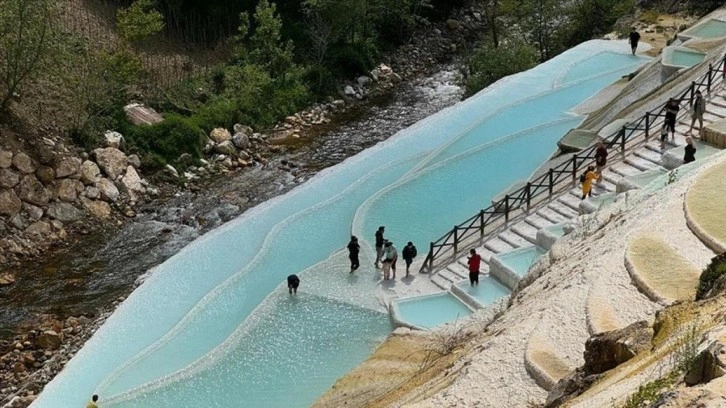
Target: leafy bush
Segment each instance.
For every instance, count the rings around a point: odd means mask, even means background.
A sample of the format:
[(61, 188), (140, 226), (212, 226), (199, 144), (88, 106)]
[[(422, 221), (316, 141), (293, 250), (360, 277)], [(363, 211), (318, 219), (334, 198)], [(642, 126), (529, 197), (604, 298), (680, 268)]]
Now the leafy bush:
[(468, 61), (469, 76), (466, 83), (467, 94), (471, 95), (475, 93), (503, 77), (529, 69), (533, 67), (537, 64), (538, 56), (536, 49), (520, 39), (510, 39), (502, 42), (502, 46), (496, 48), (488, 43), (481, 44), (475, 51)]
[(705, 268), (700, 277), (696, 295), (696, 299), (699, 300), (706, 298), (714, 287), (719, 279), (726, 274), (726, 252), (713, 258), (708, 266)]
[(164, 162), (175, 161), (182, 153), (188, 153), (197, 158), (201, 157), (202, 151), (202, 146), (205, 135), (204, 131), (192, 119), (173, 114), (166, 117), (164, 121), (153, 125), (134, 126), (130, 125), (123, 131), (128, 143), (134, 148), (152, 153), (152, 157), (156, 157), (157, 161)]
[(329, 64), (335, 71), (335, 73), (343, 77), (350, 77), (370, 71), (374, 66), (377, 55), (377, 49), (372, 44), (362, 44), (358, 43), (350, 44), (339, 43), (332, 46), (329, 52)]

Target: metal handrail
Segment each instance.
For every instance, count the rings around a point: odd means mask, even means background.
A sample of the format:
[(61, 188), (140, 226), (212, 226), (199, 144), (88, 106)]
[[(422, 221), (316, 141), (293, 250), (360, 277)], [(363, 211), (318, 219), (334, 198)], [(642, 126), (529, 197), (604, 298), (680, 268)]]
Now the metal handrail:
[[(523, 187), (507, 194), (503, 198), (456, 226), (437, 240), (430, 243), (429, 252), (421, 267), (419, 273), (427, 270), (433, 272), (433, 263), (446, 248), (454, 247), (454, 254), (458, 253), (460, 244), (466, 239), (475, 234), (470, 231), (479, 231), (480, 238), (485, 235), (487, 227), (503, 219), (505, 226), (512, 213), (525, 207), (529, 211), (533, 199), (545, 193), (552, 197), (556, 186), (569, 176), (574, 182), (578, 171), (591, 163), (595, 156), (596, 146), (593, 145), (578, 154), (573, 154), (572, 158), (553, 167), (543, 174), (531, 180)], [(646, 113), (634, 122), (629, 123), (602, 140), (607, 149), (619, 148), (620, 152), (625, 153), (627, 143), (634, 139), (633, 135), (644, 131), (646, 141), (650, 135), (650, 131), (656, 119), (665, 115), (666, 103), (659, 107)], [(710, 93), (715, 78), (721, 72), (722, 81), (726, 80), (726, 55), (715, 69), (710, 63), (708, 71), (701, 77), (690, 84), (677, 99), (680, 103), (687, 99), (692, 107), (695, 92), (705, 86), (706, 92)]]

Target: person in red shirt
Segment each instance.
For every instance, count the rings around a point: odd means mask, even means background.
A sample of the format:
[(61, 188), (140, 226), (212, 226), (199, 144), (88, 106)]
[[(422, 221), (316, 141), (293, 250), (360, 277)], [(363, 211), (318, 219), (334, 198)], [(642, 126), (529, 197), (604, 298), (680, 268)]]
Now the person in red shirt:
[(477, 287), (479, 282), (478, 280), (480, 271), (481, 255), (477, 254), (475, 249), (471, 249), (469, 258), (468, 256), (469, 276), (471, 285), (474, 286), (476, 283)]

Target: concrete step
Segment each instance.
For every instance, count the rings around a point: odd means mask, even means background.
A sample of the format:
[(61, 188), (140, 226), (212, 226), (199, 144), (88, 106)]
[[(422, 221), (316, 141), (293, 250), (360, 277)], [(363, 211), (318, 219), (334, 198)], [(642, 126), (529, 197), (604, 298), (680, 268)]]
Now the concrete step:
[(509, 251), (516, 248), (514, 246), (504, 241), (498, 237), (494, 237), (483, 244), (483, 247), (496, 254), (499, 253)]
[(630, 155), (625, 159), (625, 163), (642, 171), (650, 170), (658, 166), (657, 165), (646, 159), (641, 158), (636, 155)]
[(537, 215), (549, 221), (554, 224), (568, 221), (571, 217), (562, 214), (551, 209), (547, 206), (537, 210), (536, 215)]
[(447, 267), (447, 268), (441, 270), (437, 275), (450, 282), (451, 284), (456, 283), (462, 280), (463, 278), (453, 271), (451, 268)]
[[(482, 245), (483, 246), (476, 248), (476, 252), (481, 256), (483, 261), (488, 264), (490, 260), (491, 256), (496, 253)], [(468, 254), (464, 255), (457, 260), (459, 264), (467, 268), (468, 268)], [(484, 264), (480, 267), (484, 268)]]
[[(460, 263), (456, 262), (451, 264), (446, 268), (448, 269), (454, 274), (459, 277), (460, 280), (468, 279), (468, 274), (469, 272), (467, 267), (460, 264)], [(481, 273), (481, 268), (480, 271)]]
[(531, 246), (532, 244), (531, 242), (515, 233), (511, 231), (507, 230), (508, 231), (504, 231), (498, 235), (501, 240), (508, 243), (513, 246), (518, 247), (516, 248)]
[(536, 237), (538, 229), (534, 227), (525, 221), (522, 221), (517, 224), (511, 227), (510, 231), (516, 234), (525, 239), (532, 244), (537, 244)]
[(646, 147), (647, 148), (640, 148), (633, 152), (634, 155), (650, 162), (657, 166), (657, 165), (661, 165), (661, 154)]
[(640, 174), (644, 171), (640, 169), (626, 163), (617, 163), (610, 167), (613, 172), (623, 177), (632, 176)]
[(442, 277), (437, 273), (432, 276), (430, 280), (431, 280), (431, 282), (435, 284), (435, 285), (443, 290), (449, 290), (451, 286), (451, 282)]
[(573, 219), (579, 215), (578, 211), (573, 209), (569, 206), (558, 201), (548, 205), (547, 208), (559, 214), (567, 220)]
[(579, 206), (581, 199), (581, 193), (579, 198), (576, 194), (564, 194), (559, 197), (557, 201), (565, 205), (574, 211), (579, 215)]
[(540, 229), (548, 227), (554, 224), (553, 222), (548, 219), (541, 216), (536, 213), (526, 217), (524, 221), (536, 229)]

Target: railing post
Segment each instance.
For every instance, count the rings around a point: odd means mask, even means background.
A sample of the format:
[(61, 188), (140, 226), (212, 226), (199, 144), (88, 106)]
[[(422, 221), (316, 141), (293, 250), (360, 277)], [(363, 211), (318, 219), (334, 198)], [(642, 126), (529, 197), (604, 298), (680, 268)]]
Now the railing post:
[(650, 112), (646, 112), (645, 117), (645, 135), (646, 141), (649, 137), (650, 133)]
[(454, 252), (455, 254), (458, 253), (458, 226), (454, 226), (453, 231), (454, 240), (453, 244), (454, 248)]
[(577, 171), (577, 155), (575, 154), (573, 154), (572, 161), (572, 177), (573, 181), (575, 181), (577, 177), (576, 175)]
[(712, 77), (713, 67), (711, 62), (709, 65), (707, 80), (707, 92), (710, 93), (712, 84)]
[(505, 222), (506, 224), (509, 220), (509, 194), (505, 195)]
[(625, 154), (624, 153), (625, 151), (626, 137), (626, 130), (627, 132), (626, 126), (624, 126), (621, 128), (620, 135), (620, 141), (621, 153)]
[(550, 167), (548, 174), (549, 179), (548, 183), (549, 193), (550, 197), (553, 193), (554, 183), (554, 170), (551, 168)]
[(526, 189), (526, 195), (527, 209), (528, 213), (530, 211), (531, 203), (531, 182), (527, 182)]
[(430, 274), (433, 270), (434, 254), (434, 248), (435, 244), (434, 242), (430, 242), (430, 249), (428, 259), (428, 271)]
[(484, 210), (480, 210), (480, 216), (479, 214), (480, 220), (480, 236), (483, 236), (484, 234), (485, 223), (484, 222), (485, 211)]

